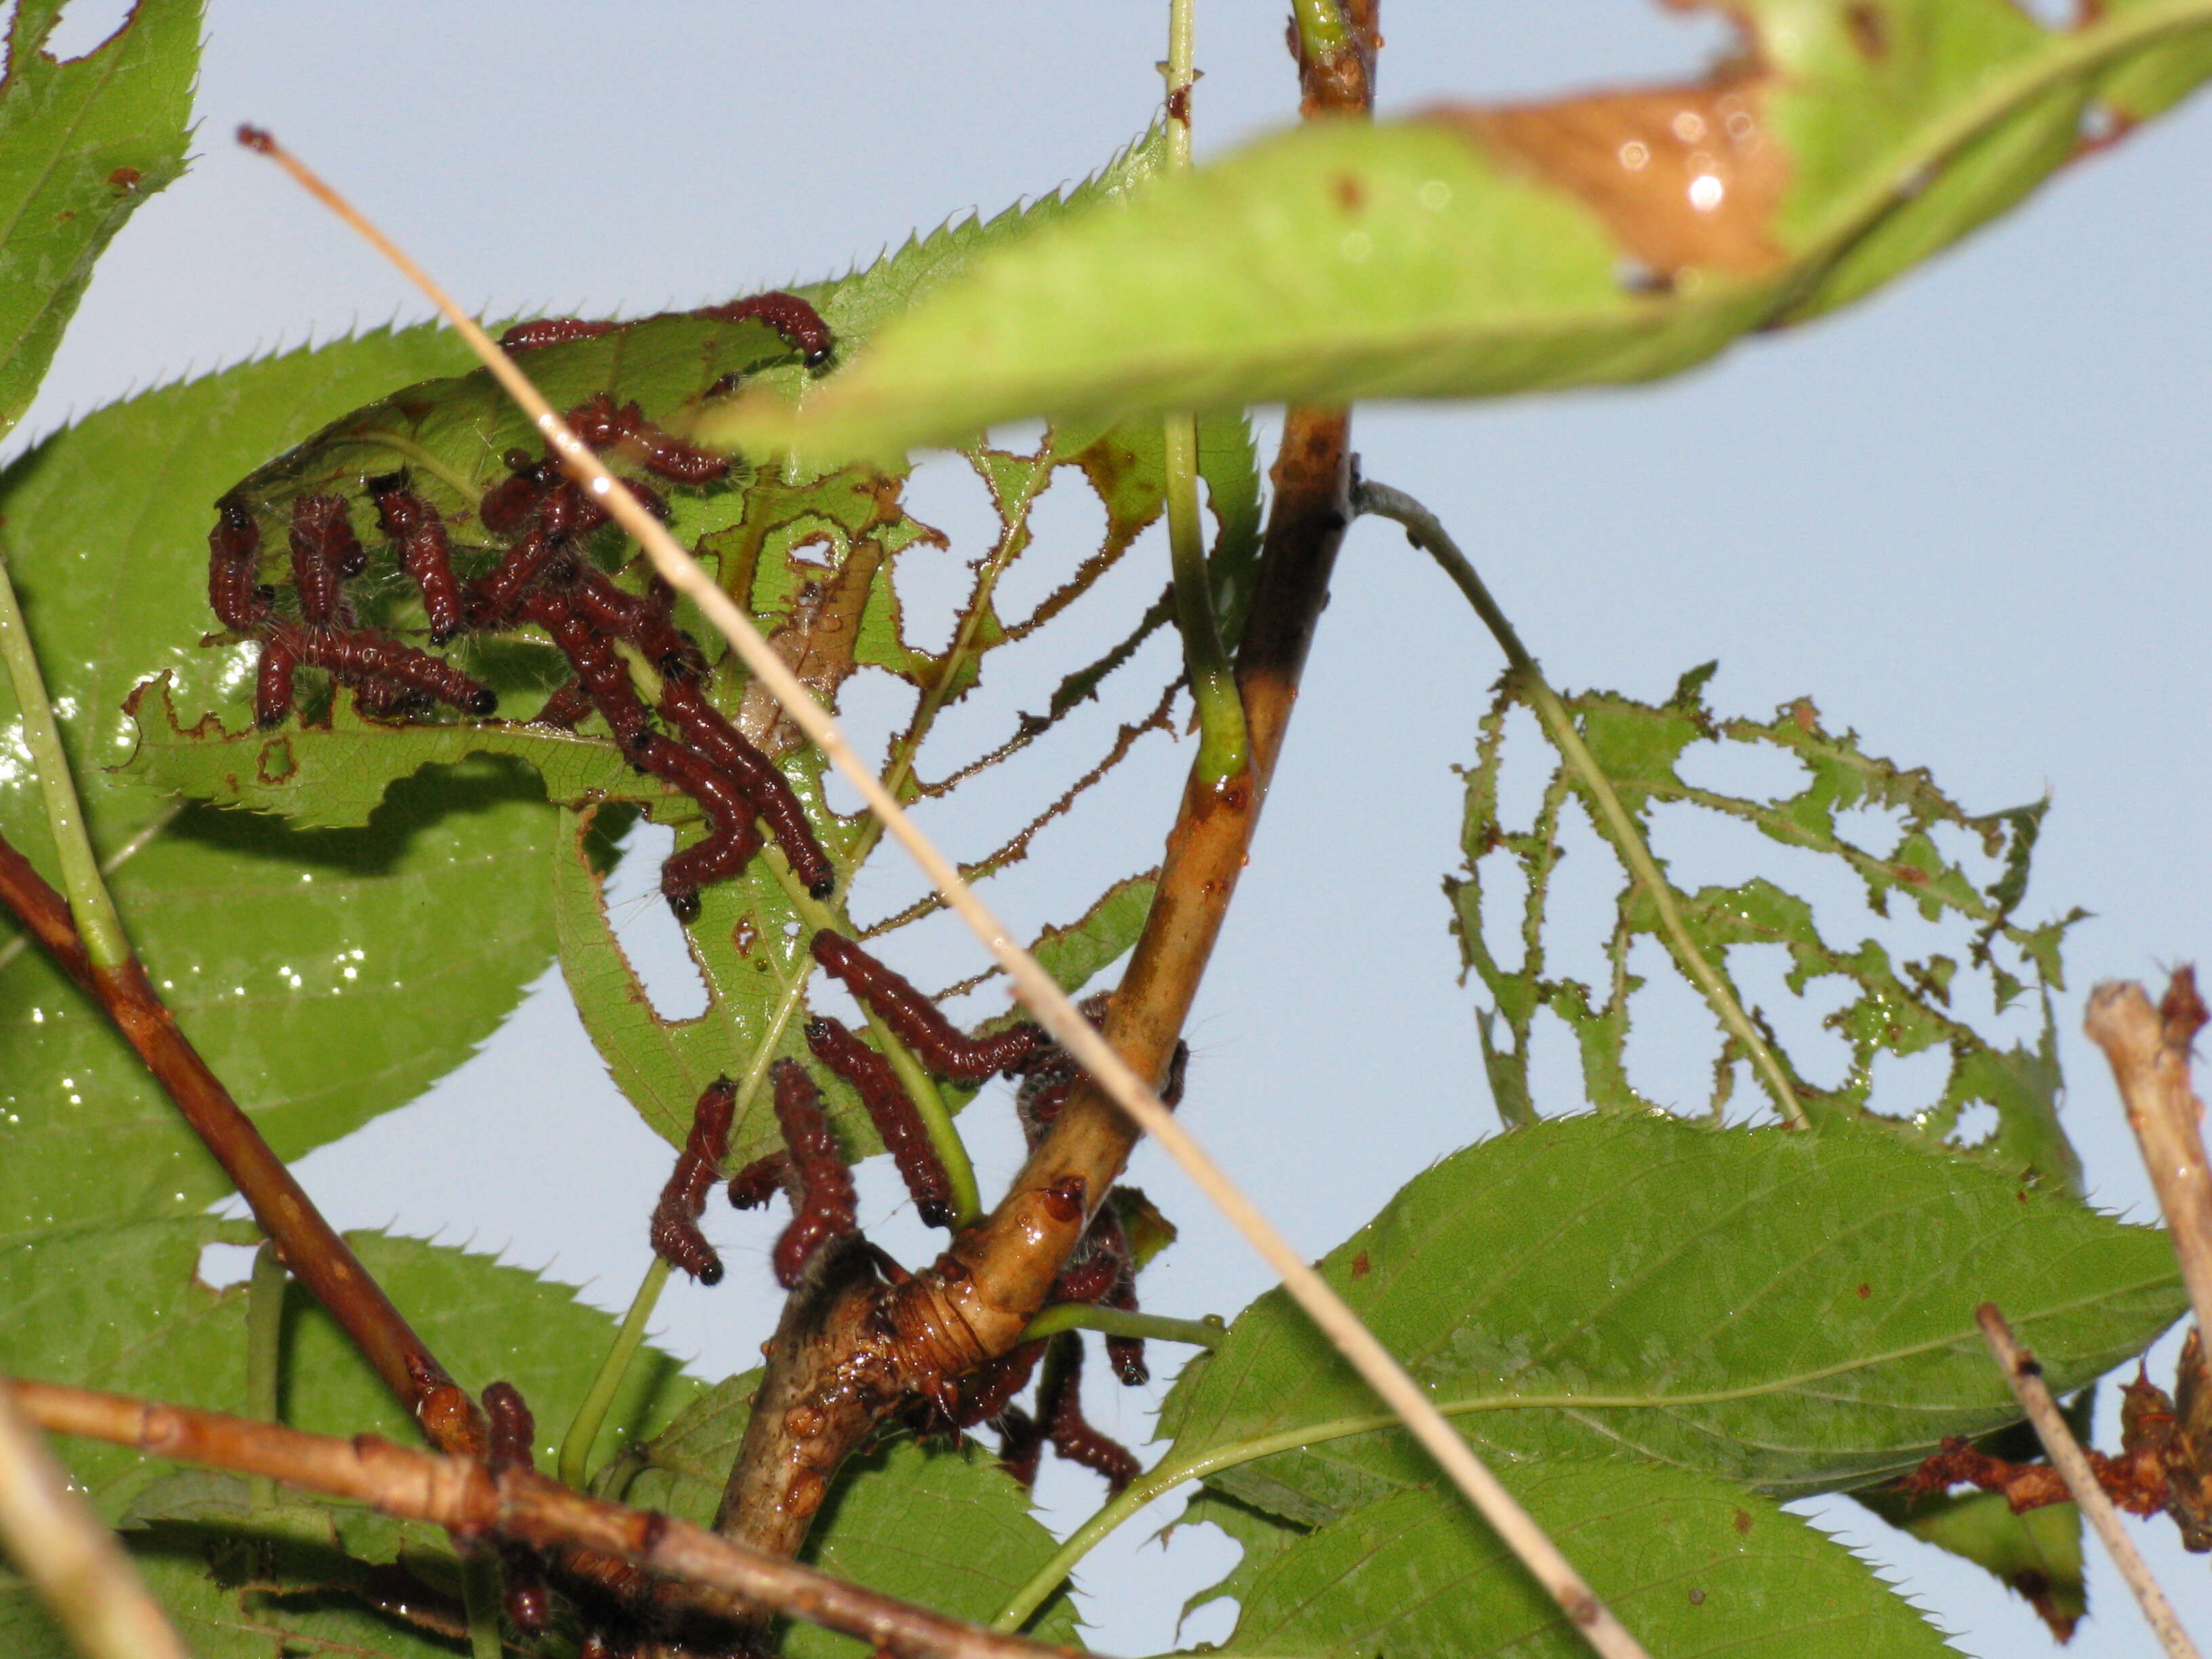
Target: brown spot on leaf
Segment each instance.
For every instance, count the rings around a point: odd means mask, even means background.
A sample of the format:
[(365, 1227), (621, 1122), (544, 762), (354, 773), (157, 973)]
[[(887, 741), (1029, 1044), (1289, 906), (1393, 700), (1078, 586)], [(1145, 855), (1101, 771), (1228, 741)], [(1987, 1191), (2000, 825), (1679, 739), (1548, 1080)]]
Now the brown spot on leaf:
[(1701, 1588), (1692, 1587), (1688, 1592), (1688, 1598), (1692, 1606), (1702, 1606), (1706, 1598), (1706, 1594)]
[(1431, 118), (1459, 126), (1494, 155), (1581, 198), (1603, 221), (1626, 253), (1661, 276), (1696, 267), (1757, 275), (1772, 269), (1786, 257), (1770, 235), (1772, 220), (1788, 180), (1788, 157), (1766, 127), (1765, 106), (1771, 80), (1765, 72), (1739, 72), (1703, 85), (1585, 94), (1542, 104), (1441, 109)]
[(1844, 17), (1846, 31), (1855, 48), (1867, 59), (1878, 62), (1887, 56), (1888, 46), (1887, 21), (1880, 7), (1868, 0), (1859, 1), (1844, 8)]
[(1340, 206), (1348, 212), (1357, 212), (1366, 204), (1366, 191), (1363, 182), (1356, 174), (1340, 174), (1334, 182), (1334, 193)]
[(1868, 1299), (1871, 1294), (1870, 1286), (1869, 1283), (1863, 1281), (1856, 1285), (1856, 1295), (1861, 1299)]
[(1371, 1271), (1371, 1263), (1368, 1253), (1364, 1250), (1357, 1254), (1351, 1265), (1351, 1277), (1356, 1280), (1366, 1277)]
[(120, 194), (126, 194), (135, 190), (143, 178), (142, 171), (135, 167), (122, 166), (116, 168), (108, 175), (106, 182), (110, 187)]
[(1790, 707), (1791, 718), (1802, 731), (1808, 734), (1814, 732), (1817, 728), (1818, 713), (1816, 707), (1808, 699), (1800, 699)]
[(1732, 1522), (1735, 1530), (1741, 1535), (1747, 1535), (1752, 1528), (1753, 1522), (1751, 1515), (1739, 1507), (1734, 1512)]

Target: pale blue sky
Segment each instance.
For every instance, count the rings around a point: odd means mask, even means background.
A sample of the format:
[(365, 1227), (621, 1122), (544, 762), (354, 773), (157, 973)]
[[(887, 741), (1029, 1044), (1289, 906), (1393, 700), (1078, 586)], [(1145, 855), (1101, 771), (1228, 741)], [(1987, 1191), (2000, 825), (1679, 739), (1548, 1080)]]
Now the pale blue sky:
[[(1679, 385), (1488, 407), (1369, 410), (1357, 428), (1370, 472), (1423, 496), (1454, 526), (1557, 683), (1661, 696), (1682, 669), (1717, 655), (1716, 707), (1756, 715), (1798, 694), (1979, 810), (2056, 797), (2026, 915), (2087, 907), (2069, 951), (2069, 1117), (2100, 1203), (2143, 1213), (2148, 1194), (2095, 1056), (2075, 1035), (2081, 994), (2099, 977), (2147, 975), (2212, 946), (2204, 871), (2212, 679), (2206, 647), (2212, 291), (2205, 278), (2212, 106), (2161, 122), (1907, 283), (1811, 331), (1754, 343)], [(349, 191), (464, 298), (493, 313), (684, 305), (827, 274), (969, 206), (989, 210), (1087, 173), (1151, 118), (1166, 9), (1124, 0), (1042, 4), (383, 4), (372, 9), (214, 1), (194, 171), (134, 219), (103, 264), (27, 428), (34, 431), (145, 384), (423, 308), (359, 246), (228, 138), (241, 119), (269, 125)], [(1194, 1023), (1190, 1122), (1315, 1254), (1336, 1242), (1427, 1161), (1493, 1127), (1437, 879), (1457, 865), (1458, 779), (1498, 659), (1474, 623), (1387, 526), (1354, 532), (1262, 837)], [(307, 1161), (310, 1182), (342, 1222), (470, 1238), (624, 1304), (643, 1264), (643, 1218), (668, 1158), (601, 1079), (555, 979), (477, 1060), (422, 1103)], [(1386, 0), (1385, 106), (1686, 71), (1723, 37), (1720, 26), (1627, 0)], [(1293, 100), (1277, 0), (1200, 6), (1200, 151), (1285, 118)], [(1101, 1644), (1129, 1654), (1167, 1646), (1173, 1604), (1224, 1558), (1203, 1535), (1138, 1558), (1133, 1534), (1089, 1571)], [(747, 1363), (774, 1307), (756, 1261), (769, 1236), (724, 1213), (713, 1221), (737, 1260), (728, 1285), (665, 1301), (666, 1341), (713, 1376)], [(1148, 1302), (1173, 1312), (1232, 1311), (1264, 1285), (1261, 1270), (1148, 1152), (1134, 1174), (1186, 1226), (1185, 1243), (1146, 1279)], [(2038, 1651), (2040, 1628), (1992, 1586), (1908, 1548), (1889, 1558), (1982, 1655)], [(1131, 775), (1138, 805), (1067, 860), (1149, 863), (1186, 754), (1157, 742)], [(1640, 1079), (1665, 1099), (1697, 1099), (1700, 1014), (1684, 1001), (1652, 1009)], [(2076, 1654), (2130, 1655), (2147, 1640), (2102, 1565)], [(2212, 1637), (2212, 1584), (2162, 1526), (2143, 1534), (2203, 1637)], [(976, 499), (941, 469), (916, 485), (936, 522), (975, 529)], [(1662, 844), (1693, 878), (1740, 867), (1735, 842)], [(1064, 1526), (1097, 1502), (1088, 1475), (1054, 1478), (1044, 1494)], [(1012, 1130), (988, 1109), (972, 1119), (992, 1168), (1015, 1157)], [(532, 1144), (520, 1164), (495, 1164), (489, 1147), (526, 1121)], [(1108, 1423), (1140, 1433), (1137, 1405), (1093, 1388)], [(950, 981), (973, 967), (973, 948), (937, 933)], [(1572, 1075), (1551, 1065), (1543, 1105), (1571, 1106)], [(1018, 914), (1065, 915), (1042, 887), (1011, 901)]]

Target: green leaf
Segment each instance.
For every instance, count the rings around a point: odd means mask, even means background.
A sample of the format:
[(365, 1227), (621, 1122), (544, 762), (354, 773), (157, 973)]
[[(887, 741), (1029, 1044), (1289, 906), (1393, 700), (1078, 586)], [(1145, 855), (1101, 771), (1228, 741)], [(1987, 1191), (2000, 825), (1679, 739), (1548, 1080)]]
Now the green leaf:
[[(1938, 1632), (1849, 1552), (1768, 1501), (1702, 1474), (1646, 1466), (1569, 1465), (1516, 1473), (1515, 1494), (1649, 1651), (1662, 1659), (1725, 1655), (1729, 1659), (1855, 1659), (1953, 1653)], [(1389, 1495), (1327, 1524), (1270, 1560), (1244, 1596), (1243, 1618), (1224, 1651), (1367, 1659), (1455, 1659), (1474, 1654), (1532, 1659), (1581, 1659), (1586, 1639), (1486, 1526), (1452, 1493), (1415, 1489)]]
[[(2183, 1307), (2166, 1238), (1883, 1131), (1839, 1123), (1817, 1133), (1709, 1129), (1658, 1116), (1597, 1116), (1540, 1122), (1458, 1152), (1410, 1182), (1374, 1221), (1325, 1258), (1324, 1274), (1468, 1437), (1508, 1462), (1626, 1453), (1751, 1485), (1781, 1497), (1863, 1485), (1913, 1467), (1949, 1435), (1973, 1435), (2014, 1419), (2017, 1410), (1972, 1322), (1978, 1303), (1996, 1301), (2061, 1389), (2075, 1387), (2143, 1348)], [(1430, 1482), (1434, 1471), (1279, 1290), (1249, 1307), (1218, 1349), (1183, 1373), (1164, 1412), (1172, 1462), (1285, 1449), (1209, 1477), (1240, 1500), (1309, 1525), (1397, 1487)]]
[[(273, 1511), (247, 1511), (243, 1486), (229, 1476), (173, 1468), (102, 1443), (60, 1440), (55, 1445), (104, 1516), (125, 1522), (133, 1554), (201, 1659), (292, 1654), (450, 1655), (459, 1613), (454, 1558), (441, 1531), (386, 1519), (360, 1507), (289, 1494)], [(234, 1413), (245, 1411), (246, 1286), (213, 1291), (196, 1277), (204, 1247), (241, 1234), (239, 1225), (200, 1216), (158, 1221), (58, 1226), (0, 1255), (0, 1370)], [(500, 1378), (519, 1387), (537, 1418), (538, 1465), (549, 1468), (558, 1442), (613, 1340), (617, 1321), (574, 1300), (573, 1291), (483, 1256), (380, 1233), (349, 1236), (361, 1260), (455, 1377), (473, 1392)], [(297, 1428), (343, 1437), (367, 1431), (421, 1445), (419, 1429), (319, 1307), (296, 1285), (287, 1291), (282, 1397), (284, 1420)], [(610, 1413), (622, 1442), (651, 1435), (703, 1391), (669, 1356), (648, 1348), (625, 1380)], [(13, 1659), (70, 1655), (26, 1592), (0, 1575), (0, 1649)], [(398, 1563), (422, 1593), (394, 1598), (392, 1580), (372, 1584), (368, 1571)], [(394, 1600), (410, 1601), (415, 1623), (391, 1611)]]
[[(1859, 878), (1870, 911), (1887, 919), (1900, 897), (1925, 924), (1965, 921), (1975, 930), (1965, 965), (1936, 951), (1899, 963), (1872, 938), (1843, 945), (1822, 934), (1810, 904), (1760, 877), (1674, 895), (1693, 943), (1725, 981), (1733, 947), (1779, 945), (1788, 954), (1787, 990), (1829, 994), (1838, 979), (1856, 994), (1822, 1019), (1849, 1047), (1844, 1077), (1834, 1088), (1813, 1084), (1787, 1053), (1778, 1054), (1800, 1103), (1817, 1121), (1880, 1114), (1873, 1087), (1876, 1058), (1948, 1049), (1949, 1074), (1936, 1103), (1912, 1115), (1907, 1132), (1942, 1143), (1976, 1102), (1993, 1108), (1997, 1126), (1974, 1150), (1999, 1168), (2078, 1188), (2081, 1165), (2057, 1120), (2062, 1088), (2049, 993), (2063, 988), (2058, 947), (2080, 911), (2033, 927), (2014, 921), (2046, 804), (1975, 816), (1947, 797), (1927, 774), (1864, 752), (1855, 733), (1831, 734), (1808, 698), (1784, 704), (1770, 721), (1718, 718), (1702, 702), (1711, 663), (1686, 673), (1663, 705), (1596, 691), (1564, 698), (1592, 755), (1648, 839), (1656, 806), (1686, 806), (1751, 825), (1771, 841), (1836, 860)], [(1498, 795), (1507, 714), (1520, 695), (1509, 681), (1484, 717), (1462, 823), (1467, 875), (1445, 882), (1464, 958), (1493, 1001), (1478, 1018), (1491, 1091), (1507, 1124), (1534, 1120), (1528, 1071), (1535, 1018), (1546, 1009), (1568, 1024), (1580, 1049), (1587, 1099), (1604, 1110), (1652, 1110), (1628, 1079), (1626, 1060), (1632, 998), (1644, 982), (1627, 970), (1636, 939), (1660, 933), (1656, 907), (1625, 866), (1605, 946), (1611, 981), (1600, 988), (1547, 972), (1564, 810), (1571, 798), (1589, 807), (1583, 785), (1557, 754), (1534, 821), (1525, 830), (1503, 823)], [(1796, 793), (1769, 801), (1686, 782), (1683, 767), (1731, 746), (1786, 755), (1802, 769)], [(2038, 1045), (1999, 1047), (1954, 1011), (1967, 975), (1980, 975), (2000, 1012), (2033, 983), (2044, 1005)], [(1499, 962), (1486, 935), (1486, 865), (1494, 858), (1517, 865), (1522, 891), (1518, 966)], [(1888, 815), (1897, 839), (1887, 850), (1849, 840), (1838, 820), (1866, 809)], [(1939, 830), (1961, 831), (1990, 864), (1983, 875), (1942, 855), (1933, 837)], [(1715, 1043), (1713, 1115), (1732, 1096), (1738, 1048), (1724, 1037)]]
[(1971, 1492), (1896, 1499), (1887, 1494), (1861, 1494), (1859, 1499), (1913, 1537), (1979, 1565), (2029, 1602), (2061, 1644), (2068, 1641), (2087, 1609), (2081, 1516), (2074, 1504), (2057, 1504), (2015, 1515), (2002, 1493)]
[[(1029, 1513), (1028, 1495), (971, 1439), (951, 1446), (900, 1437), (847, 1462), (835, 1480), (800, 1558), (842, 1578), (964, 1619), (988, 1621), (1054, 1553), (1057, 1540)], [(611, 1462), (592, 1485), (598, 1494), (710, 1525), (750, 1417), (750, 1402), (762, 1376), (757, 1370), (734, 1376), (702, 1393), (662, 1433)], [(850, 1659), (866, 1651), (861, 1644), (811, 1626), (793, 1625), (782, 1647), (787, 1659)], [(1073, 1607), (1062, 1589), (1028, 1629), (1038, 1641), (1075, 1644)]]
[(1189, 1501), (1180, 1517), (1160, 1532), (1164, 1543), (1183, 1527), (1203, 1523), (1214, 1524), (1241, 1547), (1238, 1562), (1220, 1580), (1192, 1594), (1182, 1605), (1182, 1622), (1212, 1602), (1226, 1599), (1243, 1605), (1249, 1601), (1255, 1583), (1276, 1559), (1310, 1534), (1313, 1528), (1289, 1522), (1249, 1505), (1209, 1486), (1201, 1486)]
[(786, 443), (825, 456), (900, 449), (1028, 414), (1096, 418), (1289, 399), (1481, 396), (1662, 377), (1706, 359), (1748, 331), (1805, 319), (1865, 295), (2013, 205), (2075, 155), (2085, 115), (2106, 83), (2121, 90), (2124, 115), (2163, 108), (2212, 67), (2212, 0), (2151, 0), (2088, 12), (2078, 27), (2047, 30), (2011, 0), (1758, 0), (1727, 9), (1744, 39), (1705, 81), (1507, 106), (1443, 106), (1385, 124), (1318, 123), (1290, 131), (1026, 241), (976, 266), (887, 329), (873, 351), (793, 416), (769, 396), (737, 403), (702, 430), (740, 449)]
[[(0, 1371), (234, 1413), (245, 1410), (246, 1286), (213, 1291), (197, 1276), (204, 1249), (252, 1231), (205, 1215), (159, 1220), (55, 1224), (0, 1252), (0, 1302), (10, 1313), (0, 1328)], [(546, 1467), (613, 1339), (616, 1321), (574, 1300), (574, 1291), (485, 1257), (403, 1237), (349, 1234), (361, 1261), (455, 1378), (473, 1391), (502, 1377), (521, 1389), (538, 1423), (541, 1466)], [(416, 1425), (313, 1298), (296, 1285), (287, 1293), (284, 1419), (296, 1428), (343, 1436), (370, 1431), (407, 1443), (423, 1443)], [(114, 1518), (162, 1468), (132, 1450), (88, 1441), (64, 1443), (69, 1464), (104, 1514)], [(698, 1389), (666, 1356), (648, 1351), (611, 1410), (611, 1426), (623, 1439), (647, 1431)]]
[[(162, 669), (179, 696), (204, 696), (238, 679), (237, 650), (203, 651), (209, 502), (246, 464), (377, 388), (455, 360), (448, 337), (421, 329), (364, 337), (159, 390), (99, 412), (40, 445), (0, 476), (10, 560), (58, 709), (89, 825), (135, 943), (180, 1024), (283, 1157), (297, 1156), (410, 1099), (475, 1049), (543, 969), (554, 944), (542, 872), (553, 825), (534, 781), (509, 762), (472, 761), (399, 790), (366, 830), (297, 834), (270, 820), (187, 805), (111, 768), (131, 755), (134, 730), (122, 707), (138, 675)], [(194, 1212), (229, 1187), (121, 1039), (44, 958), (0, 923), (0, 1021), (12, 1060), (0, 1106), (0, 1238), (63, 1218)], [(23, 752), (0, 779), (0, 830), (53, 877), (44, 810)], [(12, 692), (0, 686), (0, 721), (15, 725)]]
[(195, 0), (141, 0), (112, 36), (84, 57), (59, 64), (44, 48), (63, 8), (61, 0), (21, 0), (11, 23), (5, 79), (0, 81), (0, 436), (11, 429), (29, 405), (102, 251), (138, 205), (183, 173), (202, 12)]

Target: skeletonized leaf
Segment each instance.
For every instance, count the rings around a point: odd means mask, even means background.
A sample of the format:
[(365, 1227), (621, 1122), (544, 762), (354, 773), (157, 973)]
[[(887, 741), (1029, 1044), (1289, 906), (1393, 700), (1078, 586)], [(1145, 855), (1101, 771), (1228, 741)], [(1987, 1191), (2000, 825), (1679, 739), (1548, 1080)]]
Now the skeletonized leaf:
[[(1814, 1133), (1708, 1129), (1660, 1116), (1548, 1119), (1460, 1152), (1418, 1177), (1322, 1264), (1331, 1282), (1468, 1437), (1506, 1460), (1589, 1456), (1619, 1451), (1740, 1481), (1783, 1497), (1863, 1485), (1914, 1466), (1948, 1435), (1975, 1435), (2014, 1419), (2017, 1410), (1973, 1323), (1975, 1305), (1993, 1299), (2036, 1350), (2055, 1388), (2074, 1388), (2145, 1346), (2182, 1308), (2166, 1238), (1886, 1132), (1840, 1122)], [(1212, 1476), (1224, 1491), (1269, 1511), (1311, 1525), (1395, 1487), (1431, 1481), (1434, 1471), (1399, 1430), (1377, 1427), (1373, 1398), (1278, 1291), (1247, 1308), (1219, 1348), (1184, 1372), (1164, 1410), (1176, 1460), (1273, 1435), (1309, 1443)]]
[[(1654, 706), (1606, 691), (1564, 697), (1592, 756), (1648, 838), (1656, 808), (1688, 807), (1750, 825), (1775, 843), (1830, 858), (1857, 878), (1874, 915), (1891, 919), (1893, 907), (1929, 924), (1963, 921), (1974, 930), (1965, 963), (1938, 950), (1901, 962), (1872, 938), (1841, 944), (1820, 930), (1811, 904), (1760, 876), (1675, 895), (1675, 902), (1701, 955), (1731, 985), (1730, 949), (1778, 945), (1789, 953), (1788, 990), (1826, 996), (1841, 981), (1852, 998), (1823, 1019), (1850, 1048), (1841, 1081), (1825, 1088), (1806, 1079), (1806, 1057), (1779, 1054), (1798, 1101), (1816, 1121), (1882, 1112), (1873, 1089), (1877, 1059), (1948, 1049), (1949, 1071), (1936, 1102), (1911, 1117), (1911, 1130), (1942, 1143), (1976, 1103), (1994, 1109), (1996, 1127), (1975, 1148), (1999, 1167), (2077, 1188), (2081, 1164), (2057, 1119), (2060, 1085), (2050, 995), (2063, 988), (2059, 947), (2079, 912), (2031, 927), (2014, 920), (2047, 802), (1978, 816), (1964, 811), (1927, 774), (1863, 751), (1855, 732), (1831, 733), (1809, 698), (1784, 705), (1771, 720), (1717, 718), (1701, 699), (1713, 663), (1685, 674), (1667, 702)], [(1508, 712), (1521, 695), (1510, 676), (1482, 721), (1476, 764), (1469, 769), (1462, 839), (1468, 873), (1445, 882), (1464, 958), (1492, 1000), (1477, 1016), (1492, 1093), (1508, 1124), (1533, 1120), (1529, 1073), (1534, 1024), (1546, 1010), (1568, 1024), (1580, 1053), (1586, 1098), (1603, 1110), (1654, 1110), (1629, 1082), (1625, 1059), (1632, 998), (1644, 982), (1628, 970), (1631, 949), (1661, 932), (1657, 914), (1641, 883), (1624, 872), (1604, 950), (1612, 982), (1597, 987), (1549, 972), (1564, 808), (1571, 799), (1589, 805), (1573, 769), (1555, 754), (1535, 821), (1524, 830), (1502, 822), (1498, 793)], [(1686, 765), (1732, 752), (1788, 756), (1802, 769), (1793, 793), (1762, 799), (1685, 781)], [(1998, 1047), (1954, 1006), (1978, 978), (2000, 1013), (2033, 985), (2044, 1002), (2039, 1045)], [(1493, 858), (1516, 865), (1522, 890), (1519, 964), (1502, 963), (1486, 937), (1486, 869)], [(1729, 1103), (1741, 1053), (1716, 1033), (1714, 1114)], [(1896, 841), (1885, 847), (1856, 842), (1844, 828), (1860, 812), (1890, 814)], [(1937, 845), (1941, 832), (1963, 832), (1989, 865), (1981, 874)]]
[(62, 0), (21, 0), (9, 28), (5, 78), (0, 80), (0, 436), (10, 430), (29, 405), (101, 252), (136, 207), (183, 172), (201, 18), (197, 0), (142, 0), (108, 39), (82, 58), (61, 64), (44, 49), (63, 9)]
[[(1768, 1500), (1700, 1473), (1642, 1465), (1567, 1464), (1516, 1474), (1515, 1493), (1646, 1649), (1665, 1659), (1854, 1659), (1952, 1653), (1940, 1634), (1848, 1551)], [(1453, 1493), (1413, 1489), (1382, 1498), (1326, 1524), (1268, 1561), (1243, 1595), (1243, 1613), (1225, 1652), (1356, 1658), (1458, 1659), (1474, 1654), (1520, 1659), (1578, 1659), (1589, 1650), (1583, 1637), (1486, 1526)]]
[(1286, 399), (1480, 396), (1662, 377), (1706, 359), (1748, 331), (1805, 319), (1865, 295), (2015, 204), (2073, 156), (2107, 83), (2124, 118), (2161, 109), (2212, 70), (2212, 3), (2154, 0), (2086, 9), (2077, 27), (2047, 29), (2013, 0), (1754, 0), (1725, 9), (1743, 33), (1740, 46), (1702, 81), (1511, 106), (1447, 105), (1383, 124), (1320, 123), (1273, 137), (982, 262), (885, 331), (877, 349), (799, 413), (766, 398), (736, 405), (702, 430), (738, 447), (782, 441), (830, 456), (899, 449), (1021, 416), (1096, 416)]

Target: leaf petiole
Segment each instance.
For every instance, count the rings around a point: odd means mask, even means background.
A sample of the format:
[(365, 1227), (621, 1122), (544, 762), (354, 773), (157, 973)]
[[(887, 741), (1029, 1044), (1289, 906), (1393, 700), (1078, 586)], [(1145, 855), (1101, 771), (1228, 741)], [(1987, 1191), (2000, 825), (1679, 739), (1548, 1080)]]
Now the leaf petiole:
[(1633, 878), (1650, 896), (1667, 943), (1679, 967), (1703, 994), (1723, 1025), (1746, 1054), (1784, 1121), (1796, 1128), (1811, 1126), (1786, 1073), (1724, 977), (1697, 946), (1676, 902), (1675, 890), (1566, 709), (1472, 565), (1431, 512), (1410, 495), (1387, 485), (1360, 479), (1354, 486), (1353, 504), (1357, 514), (1388, 518), (1403, 526), (1409, 542), (1431, 556), (1468, 600), (1504, 653), (1518, 689), (1590, 798), (1596, 828), (1613, 845)]

